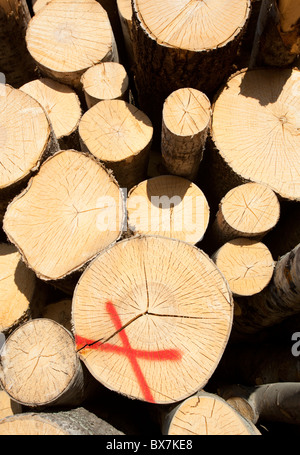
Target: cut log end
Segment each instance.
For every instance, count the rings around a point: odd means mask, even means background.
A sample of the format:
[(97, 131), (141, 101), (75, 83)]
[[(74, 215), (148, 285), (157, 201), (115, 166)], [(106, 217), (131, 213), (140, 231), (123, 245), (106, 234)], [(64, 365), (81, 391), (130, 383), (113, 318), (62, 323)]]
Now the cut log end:
[(3, 228), (12, 243), (17, 246), (27, 264), (41, 278), (47, 280), (57, 280), (63, 278), (82, 267), (100, 251), (118, 239), (122, 233), (125, 211), (122, 193), (114, 178), (93, 158), (74, 150), (66, 150), (57, 153), (42, 165), (37, 175), (32, 178), (27, 188), (11, 202), (6, 212), (3, 224)]
[(214, 253), (212, 257), (216, 264), (227, 280), (233, 294), (237, 296), (249, 296), (257, 294), (267, 287), (273, 275), (275, 263), (269, 249), (262, 243), (254, 240), (243, 238), (238, 238), (228, 242), (221, 247), (218, 251)]
[(124, 101), (128, 101), (129, 78), (124, 66), (117, 62), (103, 62), (88, 69), (81, 78), (81, 80), (88, 108), (90, 108), (98, 102), (103, 100), (112, 99), (123, 99)]
[(202, 392), (187, 399), (173, 411), (172, 415), (166, 422), (163, 429), (163, 434), (174, 436), (177, 435), (185, 435), (189, 436), (202, 435), (261, 435), (257, 428), (224, 400), (216, 395)]
[(128, 227), (136, 234), (153, 235), (160, 235), (166, 237), (176, 238), (194, 244), (198, 243), (203, 237), (206, 231), (209, 220), (209, 207), (204, 194), (199, 187), (190, 181), (181, 177), (166, 175), (162, 175), (144, 181), (132, 189), (128, 195), (127, 204)]
[(76, 376), (79, 360), (75, 348), (74, 340), (71, 334), (60, 325), (49, 319), (44, 318), (33, 320), (23, 324), (18, 328), (7, 338), (4, 350), (1, 355), (1, 362), (3, 369), (2, 386), (12, 399), (26, 406), (41, 406), (56, 400), (70, 385)]
[(232, 298), (227, 283), (215, 265), (202, 251), (191, 245), (178, 240), (159, 237), (146, 236), (123, 240), (98, 256), (88, 267), (80, 278), (73, 296), (72, 321), (79, 355), (95, 378), (108, 388), (124, 395), (153, 403), (171, 403), (185, 398), (198, 390), (206, 383), (217, 365), (228, 340), (232, 322)]

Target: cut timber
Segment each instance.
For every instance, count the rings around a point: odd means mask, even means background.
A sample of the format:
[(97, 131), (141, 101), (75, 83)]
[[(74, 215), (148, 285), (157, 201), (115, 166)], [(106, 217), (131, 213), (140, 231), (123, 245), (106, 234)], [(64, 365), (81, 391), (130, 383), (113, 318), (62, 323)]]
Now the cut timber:
[(22, 260), (19, 252), (15, 246), (10, 244), (1, 243), (0, 246), (0, 332), (4, 333), (6, 336), (22, 323), (26, 321), (31, 317), (32, 311), (33, 299), (35, 292), (37, 282), (36, 277), (33, 271), (27, 268)]
[(37, 175), (32, 178), (26, 189), (11, 202), (6, 212), (3, 224), (3, 228), (11, 242), (15, 244), (21, 252), (24, 260), (39, 277), (45, 280), (58, 280), (75, 271), (80, 269), (98, 253), (119, 238), (122, 232), (125, 213), (123, 194), (115, 180), (100, 163), (93, 158), (75, 150), (66, 150), (57, 153), (42, 165)]
[(244, 417), (223, 399), (217, 395), (201, 391), (195, 395), (188, 398), (174, 408), (166, 415), (162, 424), (162, 433), (165, 435), (184, 435), (188, 436), (201, 435), (260, 435), (260, 433), (253, 423)]
[(235, 316), (234, 336), (247, 336), (247, 334), (255, 333), (262, 329), (279, 323), (288, 317), (300, 312), (300, 243), (294, 249), (284, 255), (277, 261), (272, 278), (269, 284), (263, 291), (256, 295), (251, 297), (244, 297), (237, 300), (239, 310), (239, 314)]
[(80, 87), (80, 77), (88, 68), (103, 61), (118, 61), (117, 51), (111, 26), (106, 12), (96, 0), (52, 0), (31, 19), (28, 26), (26, 36), (27, 48), (41, 71), (44, 75), (77, 88)]
[(235, 187), (226, 194), (219, 204), (219, 208), (211, 229), (211, 235), (215, 244), (219, 246), (235, 238), (240, 237), (254, 238), (259, 241), (270, 231), (276, 226), (280, 216), (280, 203), (276, 194), (267, 186), (255, 183), (246, 183)]
[(25, 38), (26, 30), (31, 17), (26, 0), (0, 0), (0, 39), (1, 43), (0, 56), (0, 70), (3, 74), (6, 80), (1, 80), (1, 83), (6, 83), (16, 88), (32, 79), (36, 76), (36, 66), (26, 47)]
[(132, 30), (132, 9), (131, 0), (117, 0), (117, 5), (119, 17), (123, 35), (124, 43), (126, 54), (128, 61), (129, 67), (133, 67), (134, 61)]
[(81, 108), (79, 99), (74, 90), (68, 86), (48, 78), (42, 78), (31, 81), (19, 88), (26, 93), (39, 102), (46, 112), (51, 123), (55, 135), (61, 148), (79, 148), (79, 140), (77, 130), (81, 116)]
[(122, 100), (106, 100), (98, 103), (90, 109), (83, 115), (79, 125), (79, 134), (83, 152), (89, 152), (102, 162), (107, 168), (112, 170), (116, 179), (121, 187), (129, 189), (138, 183), (144, 180), (147, 170), (149, 154), (152, 140), (153, 130), (152, 124), (147, 115), (134, 106)]
[(23, 92), (6, 84), (1, 90), (1, 100), (0, 123), (0, 206), (0, 217), (1, 221), (7, 206), (11, 199), (24, 188), (33, 172), (37, 170), (41, 162), (48, 156), (58, 150), (58, 145), (53, 136), (51, 130), (51, 126), (43, 109), (39, 103), (31, 97)]
[(235, 58), (250, 12), (251, 0), (233, 0), (224, 4), (224, 0), (214, 0), (210, 2), (185, 0), (179, 1), (168, 0), (163, 2), (159, 0), (133, 0), (132, 4), (133, 8), (133, 47), (136, 64), (135, 72), (140, 108), (146, 112), (153, 122), (157, 120), (161, 126), (161, 113), (164, 101), (170, 93), (180, 88), (189, 87), (197, 89), (211, 96), (227, 78), (232, 70), (232, 64)]
[(6, 392), (0, 388), (0, 420), (12, 415), (19, 414), (22, 412), (22, 406), (18, 403), (12, 400)]
[(39, 412), (40, 413), (27, 412), (20, 415), (12, 416), (5, 418), (0, 421), (0, 435), (41, 435), (39, 436), (52, 435), (56, 436), (65, 435), (122, 435), (124, 434), (105, 421), (97, 417), (96, 415), (81, 407), (64, 411), (58, 411), (53, 413)]
[(103, 62), (88, 69), (81, 78), (81, 81), (83, 88), (88, 109), (100, 101), (110, 99), (123, 99), (124, 101), (128, 101), (129, 91), (129, 81), (126, 70), (123, 65), (117, 62)]
[(40, 10), (50, 2), (52, 0), (32, 0), (32, 5), (33, 13), (36, 14), (37, 14), (39, 10)]
[(262, 33), (260, 41), (260, 45), (257, 63), (276, 67), (282, 67), (291, 66), (295, 61), (300, 51), (300, 3), (296, 0), (277, 0), (272, 2), (268, 14), (265, 27)]
[(163, 106), (162, 121), (162, 128), (161, 149), (163, 160), (163, 164), (169, 173), (194, 180), (197, 175), (202, 159), (208, 131), (211, 119), (211, 107), (210, 102), (206, 95), (198, 90), (190, 88), (182, 88), (170, 94), (165, 101)]
[(274, 263), (273, 258), (268, 248), (261, 242), (245, 238), (237, 238), (226, 243), (213, 254), (212, 258), (227, 280), (231, 290), (234, 296), (251, 296), (260, 292), (267, 287), (272, 277), (274, 269)]
[(205, 196), (199, 187), (190, 181), (181, 177), (166, 175), (162, 175), (144, 181), (139, 184), (130, 190), (127, 200), (127, 213), (129, 229), (136, 234), (157, 235), (174, 238), (195, 244), (203, 238), (209, 222), (209, 208)]
[(88, 382), (90, 376), (81, 362), (76, 350), (73, 336), (64, 327), (52, 320), (44, 318), (40, 319), (37, 318), (27, 322), (18, 327), (6, 340), (5, 347), (1, 354), (0, 360), (2, 367), (1, 385), (11, 398), (22, 405), (31, 407), (48, 406), (79, 405), (86, 397)]
[(300, 414), (299, 410), (300, 398), (300, 384), (297, 382), (287, 382), (283, 383), (276, 383), (257, 386), (227, 385), (218, 389), (218, 394), (243, 415), (255, 424), (259, 421), (262, 422), (278, 422), (296, 425), (300, 425)]
[[(240, 72), (231, 77), (226, 86), (221, 91), (214, 104), (212, 122), (212, 137), (221, 160), (241, 182), (250, 181), (267, 185), (283, 198), (290, 200), (300, 200), (300, 176), (299, 172), (300, 150), (300, 138), (299, 134), (300, 120), (299, 114), (300, 104), (299, 90), (300, 82), (300, 71), (296, 69), (259, 69)], [(216, 180), (231, 180), (231, 174), (225, 174), (226, 170), (212, 167), (209, 173), (210, 184), (213, 188)], [(224, 194), (229, 190), (224, 188)]]
[(63, 326), (71, 332), (72, 330), (71, 319), (71, 315), (72, 299), (67, 299), (61, 300), (57, 302), (51, 303), (45, 306), (42, 315), (43, 318), (47, 318), (55, 321)]
[(206, 254), (194, 246), (179, 240), (153, 236), (142, 236), (122, 240), (98, 255), (82, 274), (74, 291), (72, 311), (73, 330), (80, 356), (93, 376), (106, 387), (123, 395), (152, 403), (170, 403), (184, 399), (206, 384), (220, 360), (228, 340), (232, 323), (232, 297), (226, 281), (215, 265)]

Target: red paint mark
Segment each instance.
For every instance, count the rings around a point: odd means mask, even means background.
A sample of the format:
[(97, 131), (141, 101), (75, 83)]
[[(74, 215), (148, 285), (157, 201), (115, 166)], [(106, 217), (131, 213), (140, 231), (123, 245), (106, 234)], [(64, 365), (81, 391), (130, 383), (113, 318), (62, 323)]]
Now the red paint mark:
[(78, 350), (84, 347), (91, 349), (97, 349), (127, 356), (128, 360), (129, 360), (145, 399), (150, 402), (154, 403), (155, 401), (153, 396), (142, 371), (137, 361), (137, 358), (160, 361), (166, 360), (173, 361), (180, 360), (182, 357), (180, 351), (172, 349), (166, 350), (152, 351), (138, 350), (132, 348), (124, 328), (122, 331), (122, 326), (120, 318), (114, 306), (111, 302), (106, 302), (106, 308), (119, 335), (122, 342), (123, 346), (116, 346), (109, 343), (94, 342), (94, 341), (76, 335), (75, 339)]

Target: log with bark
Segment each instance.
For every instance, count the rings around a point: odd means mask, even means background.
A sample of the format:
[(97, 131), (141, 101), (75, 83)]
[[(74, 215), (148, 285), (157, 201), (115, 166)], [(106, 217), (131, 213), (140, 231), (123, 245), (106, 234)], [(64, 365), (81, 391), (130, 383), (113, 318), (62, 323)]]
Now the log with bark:
[(278, 422), (296, 425), (300, 425), (299, 399), (300, 400), (300, 382), (285, 382), (283, 383), (274, 383), (255, 386), (231, 385), (226, 385), (218, 388), (218, 394), (246, 418), (250, 420), (255, 424), (258, 422)]
[(103, 62), (90, 68), (82, 75), (81, 80), (86, 102), (88, 108), (90, 108), (100, 101), (110, 99), (121, 99), (125, 101), (129, 101), (129, 79), (124, 66), (117, 62)]
[(163, 164), (167, 171), (171, 174), (181, 176), (191, 180), (196, 178), (203, 156), (207, 135), (210, 127), (211, 115), (211, 105), (207, 96), (198, 90), (190, 88), (182, 88), (171, 93), (164, 102), (162, 116), (162, 126), (161, 149)]
[(61, 149), (66, 149), (73, 148), (78, 149), (79, 145), (78, 131), (78, 127), (82, 112), (79, 98), (75, 92), (71, 87), (48, 78), (40, 78), (29, 82), (20, 87), (20, 89), (38, 101), (44, 109), (52, 126), (54, 134), (58, 142)]
[(58, 152), (44, 163), (37, 174), (30, 181), (26, 189), (12, 201), (8, 207), (4, 218), (3, 227), (10, 241), (17, 246), (26, 264), (43, 280), (51, 280), (58, 286), (64, 277), (68, 278), (74, 272), (79, 271), (104, 248), (118, 240), (122, 233), (125, 220), (125, 204), (123, 200), (123, 194), (116, 181), (110, 174), (95, 158), (74, 150), (64, 150)]
[(3, 74), (1, 79), (1, 83), (6, 83), (16, 88), (29, 81), (37, 76), (37, 69), (34, 61), (28, 51), (26, 46), (25, 37), (26, 31), (31, 17), (26, 0), (1, 0), (0, 5), (0, 39), (1, 43), (0, 58), (0, 70)]
[(209, 220), (209, 207), (204, 194), (199, 187), (192, 182), (184, 178), (170, 175), (163, 175), (148, 179), (133, 187), (128, 194), (127, 203), (127, 209), (128, 227), (134, 234), (155, 235), (174, 238), (194, 244), (198, 243), (203, 237), (206, 231)]
[(43, 75), (79, 89), (81, 75), (90, 67), (103, 61), (118, 61), (118, 53), (111, 25), (107, 14), (103, 7), (95, 0), (87, 0), (83, 2), (79, 0), (52, 0), (31, 19), (27, 28), (26, 37), (27, 48)]
[(300, 243), (294, 249), (287, 253), (278, 260), (275, 266), (273, 275), (271, 280), (267, 287), (257, 294), (249, 297), (236, 298), (235, 302), (238, 308), (238, 311), (235, 316), (235, 320), (232, 334), (236, 339), (246, 337), (272, 325), (278, 324), (290, 316), (300, 312)]
[(117, 0), (117, 7), (122, 31), (125, 51), (127, 59), (127, 68), (130, 73), (134, 65), (133, 41), (132, 32), (132, 7), (131, 0)]
[(91, 154), (103, 163), (108, 169), (112, 170), (120, 186), (129, 190), (134, 186), (146, 178), (150, 147), (151, 147), (153, 132), (153, 127), (151, 122), (147, 115), (133, 105), (121, 100), (105, 100), (95, 105), (83, 115), (79, 125), (79, 133), (82, 150)]
[(6, 340), (5, 346), (1, 353), (0, 361), (2, 366), (1, 378), (1, 385), (11, 399), (27, 407), (69, 406), (73, 407), (81, 404), (96, 388), (96, 382), (79, 358), (73, 336), (68, 330), (53, 320), (45, 318), (37, 318), (20, 325)]
[(251, 435), (262, 435), (251, 420), (244, 415), (229, 404), (222, 398), (216, 394), (209, 393), (201, 389), (197, 394), (193, 395), (182, 402), (174, 406), (168, 411), (162, 409), (160, 418), (162, 431), (163, 435), (173, 436), (180, 435), (191, 436), (204, 435), (208, 436), (214, 435), (223, 436), (230, 435), (234, 436)]
[(252, 296), (259, 293), (268, 286), (273, 275), (274, 267), (275, 263), (269, 249), (261, 242), (246, 238), (236, 238), (226, 243), (214, 253), (211, 257), (214, 261), (227, 280), (234, 297), (239, 296)]
[(71, 332), (72, 330), (71, 318), (72, 298), (65, 298), (65, 299), (50, 303), (49, 303), (44, 307), (42, 312), (41, 317), (53, 320), (61, 325)]
[(53, 412), (26, 412), (19, 415), (9, 416), (0, 421), (0, 435), (38, 435), (42, 436), (49, 435), (53, 436), (68, 435), (104, 435), (108, 436), (115, 435), (123, 435), (123, 433), (81, 406), (73, 409)]
[(0, 136), (1, 157), (0, 166), (0, 217), (1, 223), (5, 211), (9, 202), (26, 186), (31, 175), (37, 171), (41, 163), (49, 156), (58, 150), (59, 147), (45, 112), (39, 103), (30, 96), (23, 92), (8, 85), (4, 85), (1, 89)]
[(197, 89), (211, 97), (232, 71), (232, 65), (234, 60), (249, 17), (251, 4), (250, 0), (234, 0), (226, 3), (224, 8), (224, 1), (215, 1), (211, 4), (206, 2), (185, 0), (180, 2), (154, 0), (132, 0), (133, 14), (132, 21), (134, 58), (136, 63), (135, 70), (135, 77), (138, 94), (138, 102), (141, 109), (145, 111), (153, 122), (160, 130), (161, 120), (161, 113), (164, 100), (174, 91), (180, 88), (189, 87)]
[(98, 255), (82, 274), (74, 291), (72, 311), (73, 330), (79, 355), (93, 376), (106, 387), (123, 395), (151, 403), (170, 403), (184, 399), (194, 393), (206, 384), (216, 367), (228, 342), (232, 321), (232, 297), (226, 281), (215, 265), (204, 252), (194, 246), (179, 240), (153, 236), (139, 236), (120, 241)]
[(259, 38), (258, 48), (257, 52), (256, 65), (260, 66), (264, 65), (276, 67), (282, 67), (291, 66), (295, 62), (297, 57), (300, 53), (300, 6), (298, 1), (292, 0), (264, 0), (267, 5), (264, 21), (265, 23)]
[(289, 201), (300, 201), (300, 179), (298, 170), (300, 137), (298, 131), (300, 120), (298, 113), (300, 106), (299, 88), (300, 80), (300, 71), (296, 69), (268, 69), (243, 70), (231, 76), (227, 83), (218, 94), (213, 104), (211, 138), (207, 142), (202, 167), (203, 171), (199, 178), (202, 183), (202, 187), (206, 194), (211, 207), (215, 208), (228, 191), (234, 187), (250, 181), (268, 186), (282, 199)]

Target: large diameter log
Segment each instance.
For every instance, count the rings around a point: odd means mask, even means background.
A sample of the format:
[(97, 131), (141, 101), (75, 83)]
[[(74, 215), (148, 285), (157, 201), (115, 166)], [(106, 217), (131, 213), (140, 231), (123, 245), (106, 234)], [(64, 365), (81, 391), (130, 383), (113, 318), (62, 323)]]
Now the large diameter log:
[(195, 244), (202, 240), (207, 228), (209, 220), (209, 207), (205, 196), (199, 187), (192, 182), (184, 178), (170, 175), (163, 175), (148, 179), (133, 187), (128, 194), (127, 203), (127, 209), (128, 227), (134, 234), (155, 235), (174, 238)]
[(95, 105), (83, 115), (79, 125), (79, 133), (82, 150), (90, 153), (102, 162), (107, 168), (112, 170), (120, 186), (128, 190), (146, 178), (149, 154), (152, 141), (153, 131), (152, 123), (146, 114), (134, 106), (122, 100), (105, 100)]
[(121, 99), (128, 102), (129, 96), (129, 79), (124, 66), (117, 62), (103, 62), (88, 69), (81, 78), (81, 82), (83, 89), (87, 106), (89, 108), (90, 108), (100, 101), (110, 99)]
[(118, 61), (118, 55), (113, 33), (106, 11), (96, 0), (87, 0), (83, 2), (79, 0), (52, 0), (31, 19), (28, 26), (26, 36), (27, 48), (38, 66), (42, 74), (58, 81), (80, 89), (80, 77), (88, 68), (103, 61)]
[(295, 61), (300, 51), (300, 7), (299, 2), (292, 0), (277, 0), (272, 2), (271, 1), (265, 26), (260, 38), (259, 49), (257, 60), (258, 65), (265, 65), (281, 67), (291, 66)]
[(210, 233), (211, 241), (217, 248), (234, 238), (243, 237), (260, 240), (277, 225), (280, 215), (280, 203), (277, 196), (271, 188), (257, 183), (247, 183), (238, 186), (229, 191), (220, 202), (217, 214), (211, 227)]
[(284, 321), (285, 319), (294, 314), (299, 313), (300, 309), (300, 243), (294, 249), (287, 253), (278, 260), (275, 266), (273, 275), (271, 280), (267, 287), (260, 293), (251, 297), (244, 297), (236, 300), (239, 310), (235, 318), (234, 331), (234, 336), (239, 337), (243, 337)]
[(104, 248), (113, 243), (121, 236), (125, 215), (125, 209), (123, 199), (123, 194), (115, 180), (95, 158), (74, 150), (66, 150), (57, 153), (43, 164), (36, 176), (32, 178), (26, 189), (11, 202), (6, 212), (3, 224), (3, 228), (11, 242), (17, 246), (26, 264), (41, 278), (45, 280), (60, 280), (73, 272), (78, 271), (83, 267)]
[(180, 2), (153, 0), (133, 0), (133, 41), (134, 57), (136, 62), (135, 77), (140, 108), (148, 114), (153, 122), (158, 121), (161, 126), (161, 114), (163, 103), (170, 93), (180, 88), (189, 87), (202, 91), (209, 96), (213, 94), (231, 73), (234, 59), (250, 13), (250, 0), (234, 0), (226, 3), (216, 0), (212, 3), (199, 1), (193, 2), (186, 0)]
[(204, 435), (216, 435), (220, 436), (233, 435), (239, 436), (246, 435), (259, 435), (261, 434), (252, 422), (236, 410), (218, 395), (206, 392), (202, 390), (196, 394), (188, 398), (181, 403), (177, 405), (163, 417), (161, 425), (163, 435), (168, 435), (172, 436), (181, 435), (189, 436)]
[(30, 407), (53, 406), (75, 406), (80, 404), (87, 398), (88, 390), (94, 381), (81, 362), (77, 353), (73, 336), (64, 327), (52, 320), (45, 318), (37, 318), (25, 323), (20, 326), (7, 338), (4, 350), (2, 350), (0, 359), (2, 367), (1, 385), (12, 399), (24, 406)]
[[(298, 131), (300, 120), (298, 113), (300, 106), (299, 88), (300, 80), (300, 71), (296, 69), (254, 69), (241, 71), (232, 76), (216, 98), (213, 109), (211, 135), (216, 148), (216, 153), (211, 155), (212, 161), (207, 169), (209, 183), (216, 193), (220, 200), (229, 190), (235, 186), (237, 181), (241, 184), (250, 181), (267, 185), (275, 192), (283, 198), (289, 200), (300, 200), (299, 151), (300, 138)], [(213, 158), (216, 154), (215, 163)]]
[(212, 258), (227, 280), (233, 295), (234, 296), (251, 296), (259, 293), (268, 286), (273, 275), (275, 264), (272, 255), (266, 245), (261, 242), (245, 238), (236, 238), (226, 243), (213, 254)]
[(58, 144), (52, 132), (52, 128), (49, 122), (45, 112), (40, 104), (30, 96), (23, 92), (6, 84), (1, 90), (0, 135), (0, 144), (1, 148), (0, 157), (0, 217), (1, 221), (8, 204), (26, 185), (31, 175), (37, 171), (42, 161), (58, 150)]
[(29, 319), (32, 315), (34, 303), (33, 299), (35, 296), (37, 285), (36, 277), (33, 271), (28, 268), (22, 260), (21, 255), (15, 246), (11, 244), (0, 243), (0, 332), (6, 336), (13, 331), (16, 327)]
[(115, 435), (123, 435), (123, 433), (108, 423), (82, 407), (64, 411), (60, 411), (52, 413), (40, 412), (36, 413), (32, 412), (27, 412), (20, 415), (10, 416), (4, 419), (0, 420), (0, 435), (38, 435), (42, 436), (49, 435), (53, 436), (68, 435), (104, 435), (108, 436)]
[(20, 87), (20, 89), (38, 101), (44, 109), (51, 123), (55, 135), (62, 149), (69, 148), (79, 148), (78, 127), (82, 112), (80, 102), (78, 97), (74, 90), (70, 87), (48, 78), (41, 78), (29, 82)]
[(27, 27), (31, 17), (26, 0), (1, 0), (0, 5), (0, 39), (1, 43), (0, 58), (0, 70), (3, 74), (6, 80), (1, 80), (1, 83), (6, 83), (16, 88), (36, 77), (36, 66), (34, 61), (26, 48), (25, 37)]
[(151, 403), (171, 403), (182, 400), (194, 393), (206, 384), (218, 364), (228, 341), (232, 322), (232, 297), (225, 278), (206, 254), (194, 246), (179, 240), (153, 236), (142, 236), (122, 240), (98, 255), (82, 274), (77, 284), (73, 297), (72, 315), (73, 331), (80, 356), (93, 376), (106, 387), (123, 395)]
[(162, 120), (161, 152), (164, 166), (169, 173), (187, 178), (192, 181), (196, 178), (202, 159), (208, 131), (210, 126), (211, 116), (211, 107), (210, 102), (206, 95), (198, 90), (190, 88), (183, 88), (175, 91), (168, 96), (163, 105)]
[(243, 415), (255, 424), (259, 421), (262, 422), (278, 422), (295, 425), (300, 425), (300, 419), (299, 405), (300, 395), (300, 384), (296, 382), (286, 382), (282, 383), (275, 383), (256, 386), (228, 385), (218, 388), (218, 394)]

